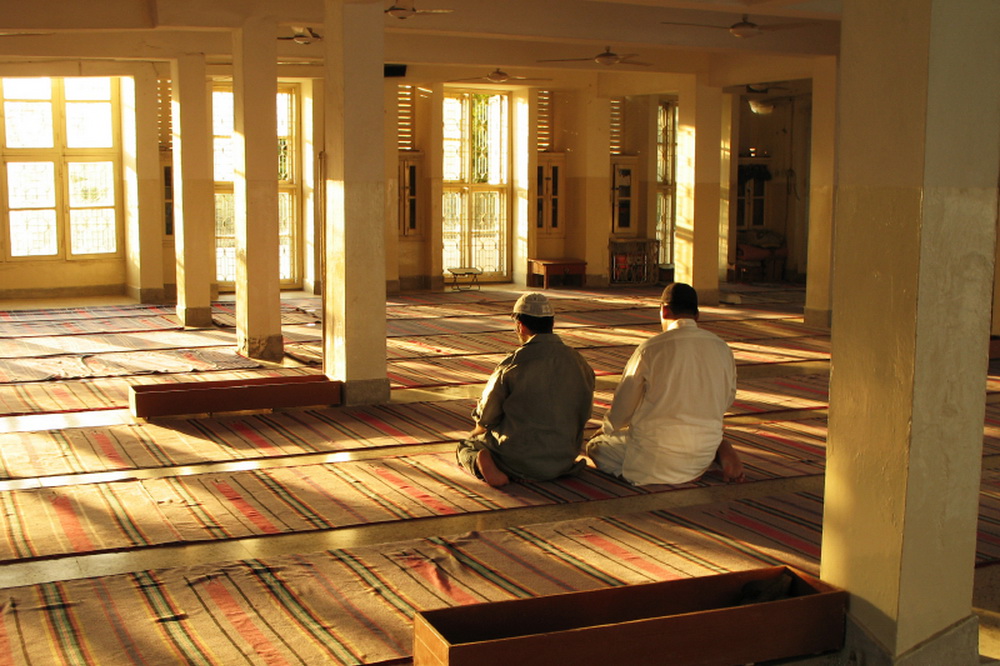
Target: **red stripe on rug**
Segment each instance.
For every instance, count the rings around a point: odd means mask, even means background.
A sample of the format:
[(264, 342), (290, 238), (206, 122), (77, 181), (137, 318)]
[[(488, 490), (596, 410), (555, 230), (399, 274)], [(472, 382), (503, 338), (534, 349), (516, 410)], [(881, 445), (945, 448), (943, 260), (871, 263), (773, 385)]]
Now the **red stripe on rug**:
[(95, 431), (91, 435), (101, 451), (103, 458), (111, 463), (108, 467), (117, 468), (125, 468), (129, 466), (121, 456), (110, 437), (106, 433)]
[(820, 549), (813, 543), (795, 537), (783, 531), (751, 518), (730, 511), (723, 517), (728, 521), (764, 535), (778, 542), (789, 546), (818, 560), (820, 555)]
[(660, 567), (654, 562), (644, 559), (625, 548), (612, 542), (605, 538), (589, 532), (582, 537), (592, 545), (625, 563), (632, 564), (661, 580), (672, 580), (684, 577), (673, 571)]
[(405, 494), (419, 501), (438, 515), (450, 515), (460, 513), (459, 509), (449, 506), (433, 497), (428, 493), (414, 486), (402, 477), (391, 472), (384, 468), (374, 466), (373, 470), (377, 475)]
[(402, 443), (413, 444), (419, 441), (415, 438), (411, 437), (402, 431), (388, 425), (387, 423), (368, 414), (362, 412), (357, 414), (358, 419), (364, 422), (379, 431), (392, 436), (399, 438)]
[(481, 600), (459, 589), (452, 586), (450, 578), (446, 576), (442, 576), (440, 568), (433, 562), (418, 556), (409, 555), (402, 559), (410, 570), (432, 585), (434, 589), (445, 595), (460, 605), (466, 605), (480, 602)]
[(246, 439), (254, 445), (257, 449), (261, 449), (270, 452), (265, 455), (273, 455), (273, 452), (284, 453), (281, 449), (264, 437), (256, 430), (245, 423), (237, 422), (232, 424), (233, 431)]
[(222, 493), (224, 498), (228, 501), (259, 529), (266, 534), (276, 534), (282, 531), (267, 519), (232, 487), (228, 484), (223, 482), (216, 482), (212, 484)]
[(74, 551), (83, 552), (95, 549), (94, 545), (87, 535), (77, 515), (69, 498), (62, 496), (56, 496), (51, 501), (52, 507), (55, 511), (60, 524)]
[(215, 581), (208, 581), (204, 587), (218, 607), (249, 646), (258, 655), (268, 664), (292, 666), (289, 662), (279, 654), (277, 648), (258, 628), (222, 583)]

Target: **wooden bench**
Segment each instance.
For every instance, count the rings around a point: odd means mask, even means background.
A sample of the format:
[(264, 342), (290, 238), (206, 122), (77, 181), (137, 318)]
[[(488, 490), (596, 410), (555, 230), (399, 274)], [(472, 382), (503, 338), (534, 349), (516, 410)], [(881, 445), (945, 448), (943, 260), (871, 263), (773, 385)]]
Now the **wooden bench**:
[[(723, 574), (422, 611), (414, 617), (413, 666), (499, 666), (567, 663), (577, 666), (605, 666), (609, 664), (745, 664), (821, 653), (842, 648), (845, 637), (847, 593), (790, 567), (774, 567)], [(748, 584), (767, 589), (783, 574), (792, 577), (787, 593), (766, 601), (747, 592)]]
[(549, 289), (551, 278), (555, 277), (560, 278), (560, 283), (565, 286), (567, 278), (572, 277), (576, 278), (578, 285), (582, 287), (586, 270), (586, 262), (582, 260), (573, 258), (555, 258), (551, 259), (539, 258), (528, 258), (528, 286), (536, 286), (534, 278), (540, 275), (543, 288)]
[[(470, 290), (474, 288), (477, 290), (482, 290), (478, 281), (479, 276), (483, 273), (482, 269), (477, 267), (452, 267), (445, 269), (452, 275), (452, 290), (457, 291)], [(460, 283), (460, 278), (466, 280)]]
[(235, 380), (134, 385), (130, 387), (129, 401), (131, 414), (138, 418), (270, 409), (341, 404), (342, 382), (332, 380), (324, 375), (297, 375), (285, 377), (269, 377)]

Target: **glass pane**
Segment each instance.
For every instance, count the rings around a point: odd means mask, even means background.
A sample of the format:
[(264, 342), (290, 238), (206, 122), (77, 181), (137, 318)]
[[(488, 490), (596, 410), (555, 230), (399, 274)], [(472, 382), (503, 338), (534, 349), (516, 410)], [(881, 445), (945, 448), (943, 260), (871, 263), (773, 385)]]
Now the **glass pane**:
[(49, 256), (56, 255), (58, 251), (56, 228), (56, 215), (54, 210), (24, 210), (10, 211), (9, 215), (10, 225), (10, 239), (11, 255), (16, 256)]
[(286, 138), (278, 138), (278, 180), (290, 183), (293, 179), (292, 162), (292, 141)]
[(293, 254), (293, 244), (291, 238), (281, 238), (279, 241), (279, 280), (293, 280), (292, 258)]
[(224, 182), (233, 182), (235, 173), (234, 160), (234, 146), (231, 137), (216, 137), (214, 140), (214, 180)]
[(109, 148), (114, 147), (112, 113), (112, 107), (110, 102), (70, 102), (65, 105), (66, 118), (67, 146), (71, 148)]
[(212, 93), (213, 133), (216, 135), (232, 135), (234, 132), (234, 120), (233, 93), (230, 91), (223, 91), (217, 90)]
[(6, 129), (5, 134), (8, 148), (52, 148), (54, 144), (53, 134), (52, 105), (48, 102), (14, 102), (6, 101), (4, 107)]
[(277, 135), (280, 137), (286, 137), (292, 135), (294, 104), (294, 95), (287, 92), (279, 92), (277, 96)]
[(54, 178), (54, 162), (21, 162), (7, 164), (8, 182), (8, 203), (10, 209), (27, 208), (43, 208), (54, 207), (56, 202)]
[(443, 177), (445, 181), (463, 181), (465, 176), (465, 150), (463, 112), (464, 107), (463, 100), (455, 97), (446, 97), (443, 106)]
[(64, 92), (66, 100), (79, 101), (111, 101), (111, 79), (107, 77), (73, 77), (64, 79)]
[(76, 254), (89, 254), (112, 253), (116, 252), (116, 230), (114, 209), (106, 208), (86, 209), (71, 210), (70, 214), (71, 244), (71, 253)]
[(52, 97), (52, 88), (51, 79), (47, 77), (39, 77), (19, 78), (3, 78), (3, 87), (5, 99), (39, 100), (50, 100)]
[(217, 238), (216, 243), (216, 265), (217, 281), (224, 283), (230, 283), (235, 282), (236, 276), (236, 250), (234, 238)]
[(463, 261), (465, 243), (463, 242), (462, 231), (465, 226), (464, 220), (466, 196), (463, 192), (451, 190), (443, 192), (443, 215), (442, 224), (443, 264), (445, 268), (452, 267), (458, 267), (467, 265)]
[(505, 273), (505, 251), (506, 243), (504, 230), (506, 223), (506, 207), (504, 193), (498, 191), (474, 192), (472, 203), (472, 210), (470, 248), (471, 252), (464, 266), (477, 266), (487, 273)]
[(234, 196), (232, 193), (216, 193), (215, 198), (215, 232), (217, 237), (235, 237)]
[(283, 191), (278, 194), (279, 233), (282, 236), (287, 236), (291, 234), (294, 227), (295, 212), (294, 209), (294, 198), (290, 192)]
[(113, 206), (115, 202), (114, 177), (114, 167), (112, 162), (77, 162), (68, 164), (69, 182), (69, 203), (72, 208), (102, 206)]

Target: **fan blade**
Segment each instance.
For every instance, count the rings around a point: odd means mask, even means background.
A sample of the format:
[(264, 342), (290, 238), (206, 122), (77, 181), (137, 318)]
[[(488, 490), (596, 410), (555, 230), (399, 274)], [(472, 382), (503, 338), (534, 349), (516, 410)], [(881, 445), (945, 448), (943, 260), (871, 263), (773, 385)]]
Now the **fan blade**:
[(419, 14), (438, 14), (453, 13), (454, 10), (450, 9), (417, 9), (413, 12)]
[(535, 62), (588, 62), (593, 60), (593, 57), (588, 57), (584, 58), (557, 59), (546, 59), (538, 60)]
[(678, 22), (662, 21), (661, 24), (670, 25), (692, 27), (711, 28), (727, 30), (729, 29), (729, 26), (722, 26), (705, 24), (687, 23)]
[(760, 25), (756, 27), (761, 31), (774, 31), (800, 28), (809, 26), (814, 24), (810, 23), (790, 23), (788, 24)]

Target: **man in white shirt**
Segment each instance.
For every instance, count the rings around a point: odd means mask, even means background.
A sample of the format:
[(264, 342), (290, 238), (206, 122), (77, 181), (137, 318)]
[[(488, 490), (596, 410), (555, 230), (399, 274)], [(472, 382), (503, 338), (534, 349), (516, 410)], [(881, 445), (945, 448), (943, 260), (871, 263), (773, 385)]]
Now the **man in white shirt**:
[(721, 468), (723, 477), (728, 482), (745, 481), (742, 462), (730, 443), (723, 438), (723, 417), (736, 395), (736, 374), (734, 357), (728, 345), (716, 335), (697, 326), (698, 312), (697, 292), (688, 284), (675, 283), (666, 287), (661, 298), (660, 315), (662, 332), (640, 344), (628, 362), (601, 431), (587, 443), (586, 452), (600, 470), (623, 478), (637, 485), (656, 484), (681, 484), (697, 479), (715, 463)]

